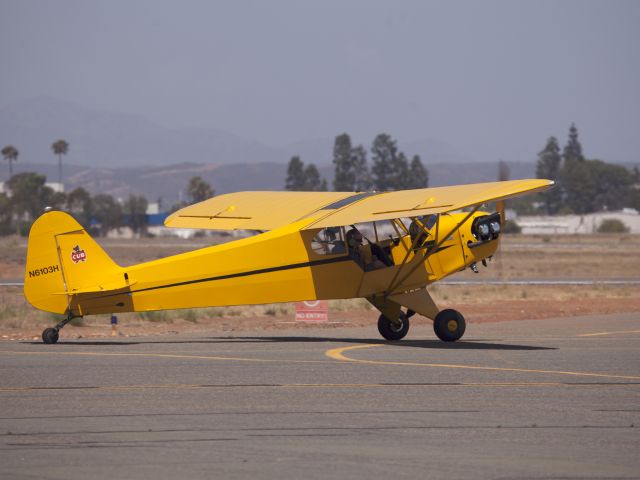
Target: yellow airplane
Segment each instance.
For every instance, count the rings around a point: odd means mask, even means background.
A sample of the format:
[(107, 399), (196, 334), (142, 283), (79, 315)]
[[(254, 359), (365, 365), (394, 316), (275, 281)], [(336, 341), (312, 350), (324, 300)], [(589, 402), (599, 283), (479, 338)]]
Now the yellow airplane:
[(498, 248), (504, 217), (503, 207), (493, 214), (480, 211), (481, 205), (549, 188), (555, 183), (541, 178), (388, 192), (242, 192), (220, 195), (177, 211), (165, 220), (167, 227), (225, 230), (254, 230), (258, 234), (230, 242), (127, 267), (117, 265), (80, 225), (66, 212), (48, 210), (34, 222), (29, 235), (24, 292), (29, 303), (40, 310), (67, 315), (64, 321), (42, 332), (43, 343), (57, 343), (61, 329), (73, 318), (94, 314), (328, 299), (365, 298), (380, 311), (378, 330), (386, 340), (399, 340), (408, 333), (410, 316), (418, 313), (432, 320), (436, 334), (442, 341), (457, 341), (465, 331), (465, 317), (453, 309), (438, 309), (427, 289), (428, 285), (465, 268), (477, 269), (476, 264), (490, 258)]

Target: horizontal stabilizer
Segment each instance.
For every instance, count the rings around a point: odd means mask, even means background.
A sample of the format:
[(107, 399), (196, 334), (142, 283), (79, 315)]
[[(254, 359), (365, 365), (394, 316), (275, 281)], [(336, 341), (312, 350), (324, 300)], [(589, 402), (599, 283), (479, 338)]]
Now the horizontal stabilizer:
[(71, 289), (67, 292), (55, 292), (51, 294), (58, 295), (76, 295), (83, 294), (100, 293), (104, 293), (113, 292), (126, 289), (136, 284), (138, 282), (134, 282), (126, 283), (123, 282), (119, 284), (114, 284), (98, 285), (94, 287), (85, 287), (83, 288)]

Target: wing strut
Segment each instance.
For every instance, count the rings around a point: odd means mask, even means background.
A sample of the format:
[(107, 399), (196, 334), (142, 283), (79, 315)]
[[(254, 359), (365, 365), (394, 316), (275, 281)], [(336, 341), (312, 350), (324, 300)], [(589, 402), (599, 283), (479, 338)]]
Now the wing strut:
[(435, 235), (435, 243), (431, 248), (427, 248), (420, 261), (416, 263), (402, 279), (396, 282), (396, 281), (407, 262), (410, 250), (406, 254), (401, 266), (396, 273), (390, 283), (385, 295), (387, 296), (393, 293), (393, 289), (400, 285), (433, 253), (437, 252), (439, 248), (447, 239), (451, 235), (461, 228), (462, 225), (480, 208), (482, 204), (478, 204), (459, 222), (445, 235), (443, 236), (442, 240), (438, 241), (440, 218), (440, 214), (437, 214), (436, 230)]

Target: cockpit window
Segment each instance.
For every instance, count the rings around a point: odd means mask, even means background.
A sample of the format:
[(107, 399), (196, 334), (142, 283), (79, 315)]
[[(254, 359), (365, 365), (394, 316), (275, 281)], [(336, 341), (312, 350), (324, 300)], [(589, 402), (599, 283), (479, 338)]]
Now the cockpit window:
[(346, 253), (346, 246), (345, 246), (343, 229), (340, 227), (329, 227), (319, 231), (313, 239), (311, 245), (312, 250), (317, 254), (324, 255), (330, 255)]

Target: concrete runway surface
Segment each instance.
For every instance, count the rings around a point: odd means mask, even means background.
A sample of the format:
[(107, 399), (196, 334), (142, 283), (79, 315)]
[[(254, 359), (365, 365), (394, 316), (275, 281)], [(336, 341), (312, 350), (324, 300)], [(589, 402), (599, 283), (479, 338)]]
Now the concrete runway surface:
[(353, 478), (640, 479), (640, 315), (627, 315), (469, 325), (463, 342), (442, 344), (425, 325), (411, 330), (406, 340), (393, 344), (380, 341), (376, 328), (332, 328), (250, 333), (239, 332), (229, 336), (169, 337), (64, 341), (56, 345), (24, 342), (0, 342), (0, 479), (175, 478)]

